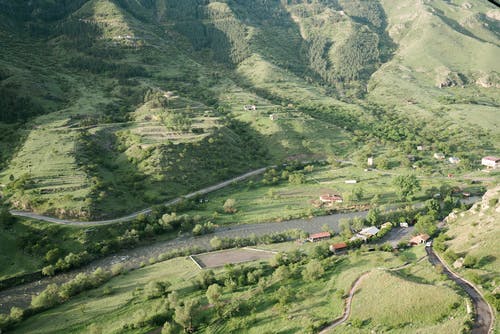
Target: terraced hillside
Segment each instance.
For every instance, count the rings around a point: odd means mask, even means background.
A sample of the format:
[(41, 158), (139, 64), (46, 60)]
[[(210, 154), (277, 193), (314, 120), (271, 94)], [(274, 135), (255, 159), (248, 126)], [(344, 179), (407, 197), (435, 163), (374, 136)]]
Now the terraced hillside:
[[(416, 145), (424, 144), (430, 150), (461, 157), (463, 173), (475, 168), (482, 154), (494, 154), (499, 147), (498, 117), (500, 81), (499, 14), (496, 8), (486, 2), (470, 3), (458, 0), (441, 3), (426, 1), (310, 1), (88, 0), (54, 2), (41, 0), (22, 3), (0, 0), (0, 159), (2, 194), (11, 207), (67, 217), (94, 218), (113, 216), (172, 198), (249, 170), (290, 159), (337, 158), (361, 161), (371, 154), (389, 162), (388, 166), (405, 164), (403, 156), (416, 153)], [(447, 173), (426, 160), (417, 166), (436, 173)], [(244, 110), (243, 105), (255, 105), (257, 110)]]

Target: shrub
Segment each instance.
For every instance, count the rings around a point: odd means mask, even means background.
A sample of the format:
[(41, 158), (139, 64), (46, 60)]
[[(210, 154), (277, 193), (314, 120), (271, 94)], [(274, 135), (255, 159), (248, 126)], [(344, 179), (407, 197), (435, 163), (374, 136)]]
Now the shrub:
[(467, 268), (473, 268), (477, 265), (478, 261), (477, 257), (473, 256), (474, 255), (467, 254), (464, 259), (463, 266)]
[(237, 212), (236, 205), (236, 200), (231, 198), (230, 198), (226, 200), (223, 206), (223, 208), (224, 212), (229, 213), (233, 213)]
[(306, 266), (302, 273), (303, 278), (308, 281), (313, 281), (318, 279), (321, 278), (324, 273), (324, 269), (322, 265), (318, 260), (314, 259), (313, 258)]

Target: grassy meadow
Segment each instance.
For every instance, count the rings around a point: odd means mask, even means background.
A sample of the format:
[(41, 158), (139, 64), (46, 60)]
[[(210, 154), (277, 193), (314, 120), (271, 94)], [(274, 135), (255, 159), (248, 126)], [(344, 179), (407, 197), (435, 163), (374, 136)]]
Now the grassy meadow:
[[(373, 329), (389, 328), (419, 332), (434, 328), (460, 328), (465, 320), (465, 302), (431, 266), (425, 259), (417, 263), (423, 253), (423, 245), (406, 251), (399, 255), (384, 252), (354, 253), (346, 256), (332, 257), (320, 260), (326, 272), (318, 279), (312, 281), (301, 279), (300, 274), (308, 261), (288, 265), (290, 277), (271, 273), (276, 270), (263, 263), (249, 263), (239, 266), (222, 268), (215, 271), (216, 279), (227, 277), (232, 272), (265, 272), (259, 284), (247, 283), (243, 286), (223, 287), (221, 298), (228, 308), (231, 301), (239, 304), (238, 311), (224, 321), (217, 320), (213, 306), (207, 305), (205, 290), (196, 283), (201, 271), (189, 258), (178, 258), (158, 263), (118, 276), (99, 288), (86, 292), (59, 306), (29, 318), (18, 326), (13, 332), (52, 333), (66, 332), (81, 333), (96, 329), (106, 333), (125, 332), (147, 332), (158, 327), (145, 320), (155, 314), (165, 312), (166, 298), (148, 298), (148, 283), (156, 281), (170, 281), (169, 291), (176, 291), (182, 300), (197, 299), (199, 303), (193, 321), (199, 332), (222, 332), (236, 330), (252, 333), (299, 332), (328, 323), (342, 313), (343, 304), (342, 296), (346, 294), (354, 280), (364, 272), (371, 271), (354, 298), (352, 319), (364, 320), (359, 329), (360, 333)], [(317, 245), (308, 244), (299, 246), (294, 243), (271, 245), (289, 251), (300, 249), (307, 254), (311, 253)], [(398, 275), (384, 269), (399, 266), (406, 261), (411, 263), (404, 275)], [(283, 307), (278, 297), (283, 292), (282, 287), (293, 292)], [(368, 300), (385, 306), (383, 313), (380, 307), (367, 308)], [(382, 291), (390, 291), (388, 295), (375, 296)], [(440, 287), (428, 285), (432, 281)], [(367, 302), (355, 303), (361, 298)], [(427, 320), (416, 322), (415, 318)], [(374, 320), (381, 317), (385, 321)], [(401, 295), (408, 296), (400, 300)], [(47, 319), (51, 319), (49, 326)]]

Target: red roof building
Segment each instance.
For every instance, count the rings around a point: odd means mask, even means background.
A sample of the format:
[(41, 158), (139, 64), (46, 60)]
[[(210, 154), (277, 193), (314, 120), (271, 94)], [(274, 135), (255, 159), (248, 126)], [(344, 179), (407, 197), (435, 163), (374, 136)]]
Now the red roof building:
[(306, 239), (311, 242), (314, 242), (322, 240), (329, 239), (331, 238), (331, 233), (329, 232), (322, 232), (318, 233), (312, 234)]
[(487, 157), (483, 157), (481, 161), (481, 164), (488, 167), (489, 168), (494, 168), (492, 169), (500, 168), (500, 158), (492, 156), (485, 156)]
[(426, 234), (421, 234), (419, 235), (415, 236), (409, 240), (410, 245), (416, 245), (424, 243), (428, 240), (429, 240), (430, 236)]
[(348, 247), (348, 245), (344, 242), (339, 242), (341, 243), (331, 244), (329, 248), (331, 252), (335, 253), (340, 252), (347, 249)]

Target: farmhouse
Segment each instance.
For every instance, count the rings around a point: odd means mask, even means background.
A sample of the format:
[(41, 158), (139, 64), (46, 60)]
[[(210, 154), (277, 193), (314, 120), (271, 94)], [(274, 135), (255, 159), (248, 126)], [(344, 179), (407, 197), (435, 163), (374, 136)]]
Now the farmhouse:
[(373, 226), (371, 227), (365, 228), (360, 231), (359, 230), (359, 234), (367, 237), (367, 238), (371, 237), (375, 235), (380, 231), (377, 227)]
[(441, 153), (437, 152), (439, 153), (434, 153), (434, 155), (433, 155), (435, 159), (441, 160), (445, 159), (445, 155), (442, 153)]
[(500, 158), (498, 157), (491, 156), (487, 156), (482, 158), (481, 164), (489, 168), (494, 169), (500, 168)]
[(254, 111), (256, 110), (256, 106), (254, 105), (244, 105), (244, 110), (247, 111)]
[(449, 157), (448, 159), (451, 164), (458, 164), (460, 161), (460, 159), (456, 157)]
[(412, 245), (416, 245), (421, 244), (427, 242), (427, 241), (430, 237), (429, 235), (425, 234), (420, 234), (410, 239), (409, 244)]
[(322, 203), (332, 204), (333, 203), (342, 203), (343, 201), (342, 197), (338, 196), (340, 195), (323, 194), (325, 195), (321, 195), (319, 198)]
[(331, 235), (331, 233), (329, 232), (319, 232), (321, 233), (311, 234), (307, 239), (307, 241), (311, 242), (315, 242), (323, 240), (330, 239)]
[(332, 244), (329, 248), (332, 253), (339, 253), (346, 250), (348, 247), (348, 245), (344, 242), (339, 242), (341, 243)]

